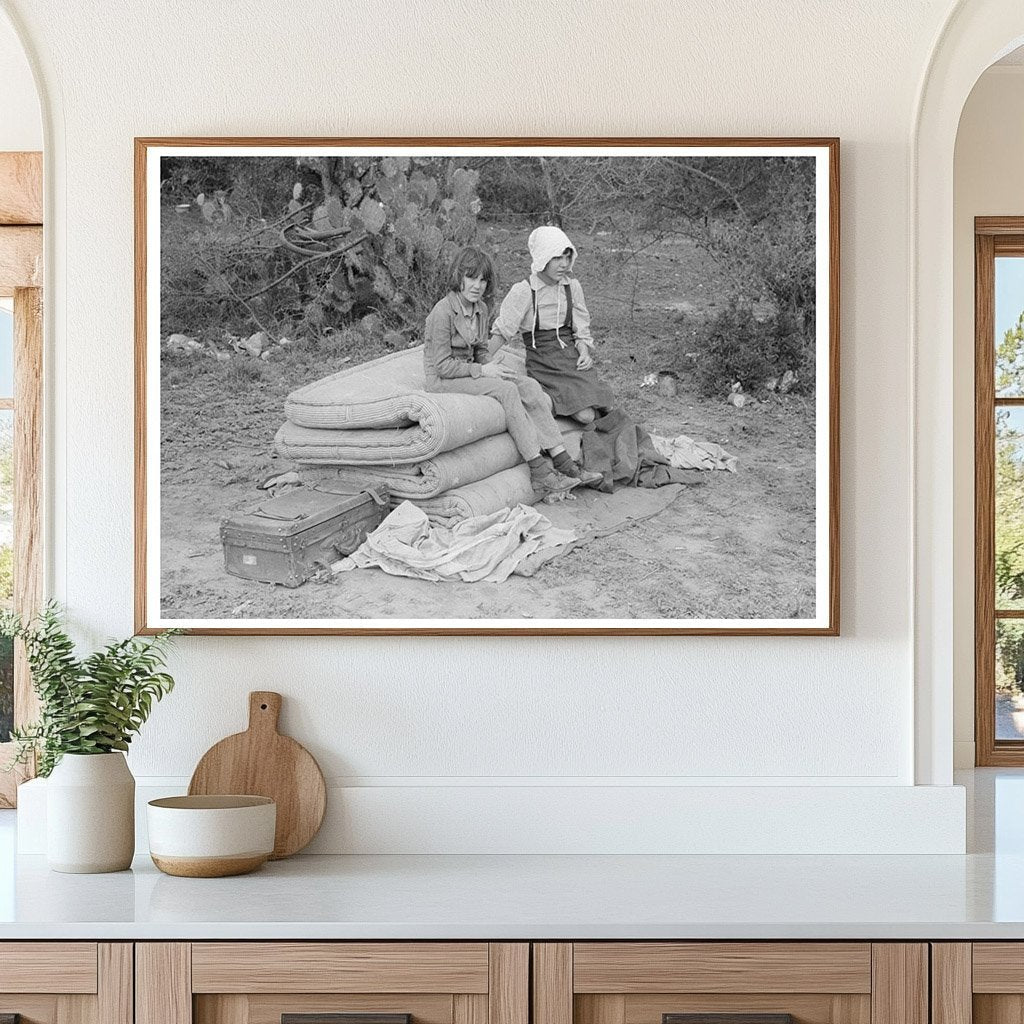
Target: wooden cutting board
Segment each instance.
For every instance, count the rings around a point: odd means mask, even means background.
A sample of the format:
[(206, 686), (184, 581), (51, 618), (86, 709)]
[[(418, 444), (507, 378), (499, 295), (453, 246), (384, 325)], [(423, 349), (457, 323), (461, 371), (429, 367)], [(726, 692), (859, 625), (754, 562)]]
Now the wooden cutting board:
[(280, 734), (277, 730), (282, 698), (277, 692), (257, 691), (249, 694), (249, 724), (247, 730), (227, 737), (216, 744), (201, 758), (192, 776), (188, 791), (189, 795), (235, 794), (259, 795), (273, 798), (277, 805), (275, 844), (271, 859), (280, 859), (292, 855), (305, 847), (316, 834), (323, 820), (326, 804), (326, 787), (320, 768), (310, 753), (295, 740)]

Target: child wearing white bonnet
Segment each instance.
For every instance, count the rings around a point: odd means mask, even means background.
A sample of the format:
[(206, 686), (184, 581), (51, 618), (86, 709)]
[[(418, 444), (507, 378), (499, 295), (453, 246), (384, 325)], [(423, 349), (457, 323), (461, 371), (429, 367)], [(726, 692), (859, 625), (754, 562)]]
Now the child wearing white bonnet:
[(577, 257), (576, 247), (561, 228), (549, 225), (535, 228), (527, 239), (532, 268), (529, 277), (513, 285), (501, 304), (491, 335), (491, 351), (520, 335), (525, 345), (527, 373), (541, 385), (551, 398), (556, 415), (571, 417), (584, 424), (591, 423), (616, 405), (613, 392), (596, 374), (592, 367), (594, 342), (590, 329), (591, 320), (582, 287), (573, 270)]

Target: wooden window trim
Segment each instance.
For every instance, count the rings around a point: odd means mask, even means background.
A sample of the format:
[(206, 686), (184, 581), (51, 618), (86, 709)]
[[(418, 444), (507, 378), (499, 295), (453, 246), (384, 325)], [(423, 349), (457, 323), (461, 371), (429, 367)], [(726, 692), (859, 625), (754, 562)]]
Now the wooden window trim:
[(37, 151), (22, 151), (0, 153), (0, 225), (38, 226), (43, 224), (43, 166), (42, 153)]
[(997, 740), (995, 734), (995, 626), (997, 618), (1024, 619), (1024, 610), (995, 612), (995, 417), (996, 407), (1024, 406), (1024, 399), (995, 399), (995, 259), (999, 256), (1024, 256), (1024, 217), (980, 217), (975, 219), (975, 745), (977, 766), (1024, 766), (1024, 741)]
[[(42, 221), (42, 153), (1, 153), (0, 158), (0, 297), (14, 297), (14, 396), (0, 396), (0, 409), (14, 409), (14, 608), (24, 617), (32, 616), (41, 608), (43, 588), (42, 485), (43, 304), (42, 291), (43, 240)], [(14, 724), (23, 725), (37, 718), (38, 706), (22, 648), (15, 652), (14, 683)], [(0, 771), (0, 807), (15, 807), (17, 785), (33, 774), (32, 765), (10, 772)], [(0, 770), (14, 757), (14, 744), (0, 742)]]
[[(41, 521), (42, 503), (41, 443), (42, 439), (42, 294), (39, 288), (18, 288), (14, 297), (14, 375), (15, 379), (14, 458), (14, 608), (24, 617), (33, 615), (40, 608), (42, 599), (43, 566)], [(32, 687), (24, 650), (19, 645), (15, 652), (14, 677), (14, 725), (23, 725), (37, 717), (38, 702)], [(0, 771), (0, 807), (15, 807), (17, 786), (32, 775), (32, 766), (20, 766), (14, 772)], [(14, 743), (0, 743), (0, 768), (7, 767), (15, 753)]]

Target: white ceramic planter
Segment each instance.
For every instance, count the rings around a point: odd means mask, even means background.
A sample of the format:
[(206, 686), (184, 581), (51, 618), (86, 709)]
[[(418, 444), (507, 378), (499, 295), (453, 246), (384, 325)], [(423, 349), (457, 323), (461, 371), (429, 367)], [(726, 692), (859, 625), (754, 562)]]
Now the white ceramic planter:
[(74, 873), (96, 873), (126, 870), (133, 859), (135, 834), (134, 819), (135, 781), (121, 752), (86, 755), (65, 754), (47, 780), (47, 863), (54, 871)]

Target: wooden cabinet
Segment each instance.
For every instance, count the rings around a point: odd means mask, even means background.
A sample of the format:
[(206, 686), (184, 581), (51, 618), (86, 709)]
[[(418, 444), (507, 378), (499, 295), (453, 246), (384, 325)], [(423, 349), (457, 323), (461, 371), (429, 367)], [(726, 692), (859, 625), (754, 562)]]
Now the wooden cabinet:
[(936, 943), (932, 945), (933, 1009), (934, 1024), (1011, 1024), (1024, 1020), (1024, 942), (978, 942), (974, 943)]
[(794, 1024), (929, 1024), (929, 968), (926, 943), (649, 942), (601, 943), (538, 943), (533, 946), (533, 1024), (711, 1024), (698, 1015), (729, 1014), (737, 1024), (782, 1024), (790, 1014)]
[(132, 943), (60, 942), (7, 942), (0, 944), (0, 1017), (17, 1015), (22, 1024), (132, 1024)]
[[(409, 1014), (411, 1024), (529, 1024), (529, 944), (523, 943), (447, 942), (346, 943), (342, 942), (206, 942), (202, 943), (139, 943), (136, 948), (136, 1024), (280, 1024), (287, 1014), (287, 1024), (400, 1024), (401, 1015)], [(359, 1015), (331, 1019), (332, 1014)]]
[(1024, 1019), (1024, 943), (728, 942), (221, 942), (64, 942), (0, 943), (0, 1015), (20, 1014), (22, 1024), (1020, 1024)]

